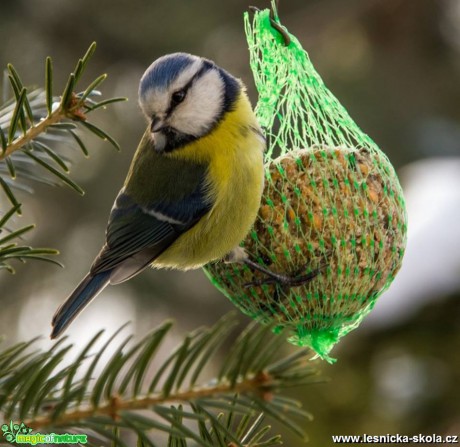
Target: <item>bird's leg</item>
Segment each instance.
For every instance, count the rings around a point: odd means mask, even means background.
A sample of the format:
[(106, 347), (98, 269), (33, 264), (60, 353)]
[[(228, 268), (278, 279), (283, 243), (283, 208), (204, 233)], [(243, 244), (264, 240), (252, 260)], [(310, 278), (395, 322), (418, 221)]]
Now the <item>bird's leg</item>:
[(283, 287), (292, 287), (301, 286), (309, 282), (317, 276), (325, 266), (322, 266), (304, 275), (300, 275), (296, 274), (291, 276), (277, 273), (270, 270), (253, 261), (248, 258), (248, 259), (242, 262), (251, 268), (257, 270), (266, 275), (266, 277), (261, 279), (255, 280), (244, 284), (245, 288), (264, 285), (277, 284)]
[[(254, 270), (256, 270), (266, 275), (267, 277), (244, 284), (245, 288), (271, 284), (277, 284), (283, 287), (292, 287), (301, 286), (309, 282), (317, 276), (327, 265), (323, 264), (318, 268), (304, 275), (299, 275), (300, 272), (292, 276), (276, 273), (265, 267), (251, 260), (245, 250), (241, 247), (237, 247), (225, 257), (224, 262), (231, 263), (235, 262), (244, 264)], [(304, 269), (299, 270), (303, 271)]]

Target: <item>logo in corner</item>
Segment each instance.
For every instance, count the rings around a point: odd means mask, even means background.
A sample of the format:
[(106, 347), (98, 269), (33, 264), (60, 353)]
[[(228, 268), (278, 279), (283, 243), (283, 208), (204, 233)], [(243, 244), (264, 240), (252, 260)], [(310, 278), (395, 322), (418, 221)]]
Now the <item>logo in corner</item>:
[(46, 444), (61, 444), (65, 443), (70, 444), (87, 444), (87, 435), (81, 434), (68, 434), (70, 433), (60, 434), (53, 433), (47, 434), (37, 433), (33, 434), (32, 429), (22, 422), (20, 424), (10, 421), (10, 424), (2, 424), (1, 429), (4, 437), (7, 442), (19, 444), (41, 445)]
[(26, 426), (23, 422), (20, 424), (16, 424), (10, 421), (10, 425), (6, 424), (2, 425), (1, 429), (6, 440), (11, 443), (16, 441), (17, 435), (28, 435), (33, 430)]

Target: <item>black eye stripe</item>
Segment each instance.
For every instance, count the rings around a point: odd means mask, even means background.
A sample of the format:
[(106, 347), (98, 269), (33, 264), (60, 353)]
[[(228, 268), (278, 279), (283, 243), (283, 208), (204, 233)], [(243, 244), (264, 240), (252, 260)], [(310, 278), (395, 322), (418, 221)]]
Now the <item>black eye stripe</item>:
[[(215, 66), (205, 59), (202, 66), (188, 82), (188, 83), (183, 86), (180, 90), (176, 90), (171, 96), (170, 104), (166, 114), (168, 117), (172, 113), (176, 106), (182, 102), (190, 88), (196, 80), (203, 76), (203, 74)], [(178, 102), (174, 101), (173, 96), (180, 91), (184, 93), (182, 100)]]

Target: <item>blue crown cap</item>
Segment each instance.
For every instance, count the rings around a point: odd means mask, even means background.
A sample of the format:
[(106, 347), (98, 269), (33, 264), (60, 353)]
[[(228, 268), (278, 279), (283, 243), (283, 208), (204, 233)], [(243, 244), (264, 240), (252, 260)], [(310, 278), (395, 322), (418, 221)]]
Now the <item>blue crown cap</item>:
[(139, 89), (139, 96), (142, 97), (152, 88), (166, 89), (178, 76), (185, 68), (197, 60), (197, 57), (186, 53), (176, 53), (167, 55), (161, 57), (152, 63), (141, 78)]

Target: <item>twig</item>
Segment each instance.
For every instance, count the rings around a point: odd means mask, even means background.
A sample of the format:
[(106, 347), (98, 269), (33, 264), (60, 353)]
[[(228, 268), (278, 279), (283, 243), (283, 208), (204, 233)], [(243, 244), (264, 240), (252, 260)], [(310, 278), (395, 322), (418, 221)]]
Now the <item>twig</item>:
[(70, 118), (80, 120), (80, 121), (85, 119), (84, 115), (82, 115), (81, 109), (84, 104), (84, 102), (72, 99), (72, 107), (65, 110), (61, 103), (58, 108), (37, 124), (29, 128), (26, 133), (18, 137), (10, 144), (6, 146), (4, 152), (0, 151), (0, 162), (16, 151), (20, 149), (28, 143), (32, 141), (47, 130), (52, 125), (57, 123), (66, 118)]
[[(98, 415), (107, 415), (116, 420), (120, 411), (148, 409), (153, 406), (170, 402), (184, 402), (188, 403), (194, 400), (206, 397), (221, 395), (230, 393), (235, 394), (246, 393), (252, 391), (264, 391), (274, 385), (275, 380), (267, 374), (260, 374), (252, 378), (245, 380), (233, 386), (229, 383), (222, 384), (215, 386), (196, 389), (179, 392), (164, 396), (160, 393), (141, 398), (135, 398), (124, 400), (118, 396), (114, 396), (103, 406), (96, 408), (92, 407), (80, 408), (54, 419), (50, 416), (45, 416), (38, 418), (29, 420), (23, 422), (29, 427), (35, 429), (50, 426), (69, 426), (81, 420)], [(262, 397), (266, 396), (263, 392)]]

